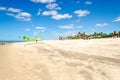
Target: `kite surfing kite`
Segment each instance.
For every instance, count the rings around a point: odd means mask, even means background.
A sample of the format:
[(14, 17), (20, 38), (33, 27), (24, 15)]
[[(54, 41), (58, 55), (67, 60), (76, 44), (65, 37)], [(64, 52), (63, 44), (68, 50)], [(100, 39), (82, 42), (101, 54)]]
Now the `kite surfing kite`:
[(39, 40), (42, 40), (42, 33), (41, 35), (35, 38), (30, 38), (26, 36), (23, 36), (23, 40), (26, 41), (32, 41), (37, 43)]

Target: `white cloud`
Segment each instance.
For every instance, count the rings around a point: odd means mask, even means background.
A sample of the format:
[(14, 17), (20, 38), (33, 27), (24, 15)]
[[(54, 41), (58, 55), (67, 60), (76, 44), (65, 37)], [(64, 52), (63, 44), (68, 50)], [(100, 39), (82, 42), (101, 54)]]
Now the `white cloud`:
[(40, 33), (40, 31), (37, 31), (32, 34), (35, 35), (36, 35)]
[(35, 35), (36, 35), (42, 32), (45, 32), (46, 30), (46, 28), (44, 27), (35, 27), (36, 31), (32, 34)]
[(56, 20), (67, 19), (72, 18), (72, 15), (66, 14), (56, 14), (58, 15), (53, 15), (52, 18)]
[(116, 22), (120, 22), (120, 16), (118, 17), (113, 21)]
[(8, 13), (5, 15), (11, 16), (19, 20), (24, 21), (31, 21), (31, 14), (26, 12), (19, 12), (18, 14)]
[(21, 12), (17, 14), (20, 16), (27, 17), (31, 17), (31, 14), (30, 14), (26, 12)]
[(30, 29), (28, 28), (26, 28), (25, 31), (30, 31)]
[(77, 17), (81, 17), (86, 16), (91, 13), (87, 10), (77, 10), (73, 12), (79, 16)]
[(66, 36), (72, 36), (77, 34), (77, 31), (68, 31), (63, 34)]
[(90, 1), (86, 1), (85, 4), (90, 5), (93, 3)]
[(17, 13), (23, 11), (20, 9), (12, 8), (8, 8), (8, 11)]
[(40, 31), (45, 32), (46, 28), (44, 27), (36, 27), (34, 28)]
[(50, 10), (61, 10), (61, 6), (60, 8), (59, 5), (56, 3), (50, 3), (46, 5), (46, 8)]
[(6, 7), (0, 7), (1, 12), (2, 10), (6, 10)]
[(39, 3), (51, 3), (56, 1), (54, 0), (31, 0), (32, 2)]
[(59, 28), (66, 29), (70, 29), (74, 28), (74, 24), (70, 24), (70, 25), (59, 26)]
[(40, 8), (37, 13), (37, 17), (38, 16), (40, 15), (42, 10)]
[(56, 15), (57, 13), (57, 11), (45, 11), (41, 14), (45, 16)]
[(22, 11), (21, 9), (13, 8), (12, 7), (8, 8), (4, 7), (0, 7), (0, 10), (4, 10), (9, 12), (18, 13)]
[(108, 26), (108, 24), (107, 23), (103, 23), (101, 24), (96, 24), (96, 26), (101, 27)]
[(44, 11), (42, 14), (42, 15), (47, 16), (51, 16), (51, 18), (56, 20), (67, 19), (72, 18), (72, 15), (66, 14), (58, 14), (57, 11), (53, 10), (54, 11)]
[(31, 21), (31, 14), (26, 12), (21, 12), (17, 14), (16, 17), (18, 19), (22, 21)]
[(64, 37), (76, 35), (78, 32), (79, 31), (66, 31), (68, 32), (56, 33), (58, 32), (54, 33), (58, 36), (60, 36)]
[(6, 13), (6, 15), (10, 16), (15, 17), (15, 14), (11, 13)]
[(82, 28), (84, 27), (82, 26), (77, 26), (77, 28), (81, 29)]
[(11, 8), (1, 7), (0, 6), (0, 10), (4, 10), (8, 12), (7, 14), (6, 12), (6, 15), (11, 16), (21, 21), (31, 21), (31, 17), (32, 15), (31, 14), (27, 12), (23, 12), (23, 10), (15, 8), (9, 7)]
[(58, 26), (58, 27), (62, 29), (71, 29), (76, 28), (80, 29), (84, 27), (82, 26), (77, 26), (73, 24), (68, 24), (70, 25)]

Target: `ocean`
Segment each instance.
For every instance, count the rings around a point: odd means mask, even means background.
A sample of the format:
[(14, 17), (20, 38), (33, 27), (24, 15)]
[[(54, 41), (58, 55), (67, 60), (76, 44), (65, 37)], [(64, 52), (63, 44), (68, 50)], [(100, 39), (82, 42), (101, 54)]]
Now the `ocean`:
[(25, 42), (25, 41), (13, 40), (0, 40), (0, 43), (9, 43), (20, 42)]

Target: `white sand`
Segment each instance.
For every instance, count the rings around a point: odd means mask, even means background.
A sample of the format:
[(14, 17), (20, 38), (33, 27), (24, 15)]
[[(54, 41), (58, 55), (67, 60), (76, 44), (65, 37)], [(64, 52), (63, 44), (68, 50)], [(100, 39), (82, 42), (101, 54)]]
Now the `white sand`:
[(120, 80), (120, 38), (115, 38), (117, 39), (105, 39), (85, 40), (62, 40), (44, 41), (40, 42), (37, 44), (28, 42), (24, 43), (15, 43), (3, 45), (0, 45), (0, 80)]

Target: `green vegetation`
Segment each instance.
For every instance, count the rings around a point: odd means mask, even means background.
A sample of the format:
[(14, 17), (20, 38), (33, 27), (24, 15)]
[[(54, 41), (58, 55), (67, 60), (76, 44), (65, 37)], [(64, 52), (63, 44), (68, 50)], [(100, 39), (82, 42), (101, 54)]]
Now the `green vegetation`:
[(61, 37), (61, 35), (59, 39), (92, 39), (105, 38), (116, 38), (120, 37), (120, 31), (116, 32), (118, 31), (114, 31), (114, 32), (108, 34), (106, 33), (101, 32), (99, 33), (95, 32), (92, 34), (85, 34), (87, 33), (83, 32), (84, 33), (78, 32), (79, 33), (73, 36), (68, 36), (64, 38)]

